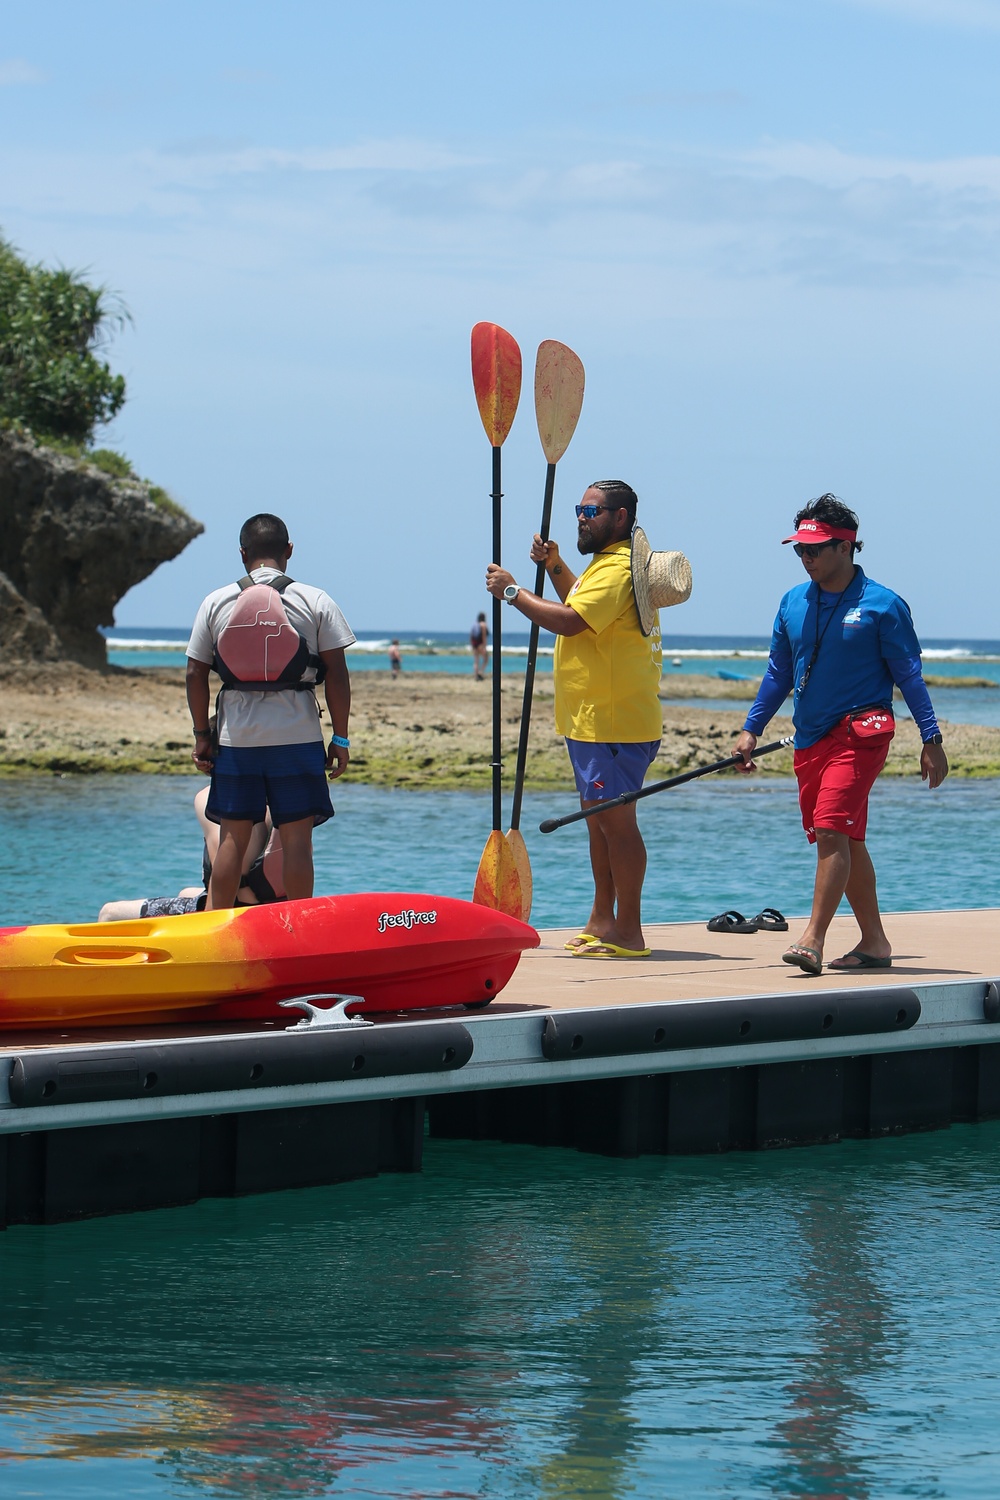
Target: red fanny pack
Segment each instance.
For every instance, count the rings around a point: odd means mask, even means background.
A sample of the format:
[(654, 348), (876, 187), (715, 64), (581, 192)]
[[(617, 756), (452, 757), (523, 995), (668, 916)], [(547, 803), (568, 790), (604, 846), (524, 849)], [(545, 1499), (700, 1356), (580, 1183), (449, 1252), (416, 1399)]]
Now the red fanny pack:
[(860, 739), (867, 740), (890, 737), (894, 734), (895, 726), (894, 716), (891, 708), (871, 707), (850, 712), (846, 717), (847, 728)]

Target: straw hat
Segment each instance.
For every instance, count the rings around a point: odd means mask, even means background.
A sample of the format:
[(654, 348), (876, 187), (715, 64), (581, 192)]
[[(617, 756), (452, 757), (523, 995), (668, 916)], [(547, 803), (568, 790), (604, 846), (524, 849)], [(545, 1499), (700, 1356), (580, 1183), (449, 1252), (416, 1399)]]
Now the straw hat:
[(643, 635), (648, 636), (657, 621), (657, 610), (684, 602), (690, 595), (692, 587), (692, 573), (690, 563), (683, 553), (676, 551), (652, 551), (642, 527), (636, 525), (633, 529), (631, 543), (631, 575), (640, 625)]

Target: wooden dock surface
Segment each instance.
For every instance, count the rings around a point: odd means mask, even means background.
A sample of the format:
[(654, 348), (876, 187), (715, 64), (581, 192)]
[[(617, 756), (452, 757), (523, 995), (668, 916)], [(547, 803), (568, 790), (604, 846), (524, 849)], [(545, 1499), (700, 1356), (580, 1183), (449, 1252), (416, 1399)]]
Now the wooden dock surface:
[[(703, 923), (647, 925), (645, 930), (652, 957), (640, 960), (576, 958), (562, 946), (578, 929), (543, 931), (541, 948), (526, 953), (494, 1009), (513, 1004), (528, 1004), (551, 1010), (638, 1003), (721, 999), (747, 995), (798, 994), (812, 990), (953, 982), (1000, 977), (1000, 909), (896, 914), (883, 918), (894, 949), (892, 969), (866, 969), (850, 972), (825, 969), (817, 978), (782, 962), (781, 955), (805, 928), (805, 918), (789, 919), (789, 932), (740, 935), (710, 933)], [(831, 928), (825, 953), (834, 959), (854, 947), (858, 928), (851, 917), (837, 917)]]

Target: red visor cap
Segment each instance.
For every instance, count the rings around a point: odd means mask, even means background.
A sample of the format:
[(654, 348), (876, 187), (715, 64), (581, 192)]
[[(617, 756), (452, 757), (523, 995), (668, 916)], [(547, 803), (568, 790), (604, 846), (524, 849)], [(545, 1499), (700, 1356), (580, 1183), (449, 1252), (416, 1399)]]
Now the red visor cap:
[(795, 533), (783, 539), (782, 544), (793, 543), (802, 543), (816, 545), (835, 540), (856, 541), (858, 531), (850, 529), (834, 527), (822, 521), (804, 519), (799, 525)]

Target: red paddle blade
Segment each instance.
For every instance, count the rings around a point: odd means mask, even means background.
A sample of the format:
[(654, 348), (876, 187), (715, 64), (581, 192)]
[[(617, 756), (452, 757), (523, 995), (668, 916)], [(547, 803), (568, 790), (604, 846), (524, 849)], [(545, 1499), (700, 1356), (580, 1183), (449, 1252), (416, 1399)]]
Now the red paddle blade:
[(521, 389), (522, 363), (520, 350), (512, 335), (498, 325), (482, 322), (473, 327), (471, 338), (472, 372), (477, 403), (485, 431), (492, 446), (501, 447), (509, 432), (517, 409)]
[(584, 368), (580, 358), (567, 346), (553, 339), (540, 343), (536, 359), (534, 392), (537, 425), (542, 446), (548, 464), (556, 464), (564, 454), (574, 434), (582, 408), (585, 380)]

